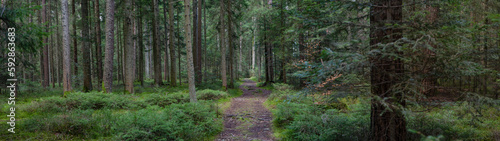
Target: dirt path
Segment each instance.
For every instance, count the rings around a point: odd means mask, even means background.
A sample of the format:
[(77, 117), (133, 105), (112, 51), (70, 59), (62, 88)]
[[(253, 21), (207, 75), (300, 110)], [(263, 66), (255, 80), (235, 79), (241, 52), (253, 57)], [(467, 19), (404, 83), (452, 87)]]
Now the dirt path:
[(272, 119), (270, 111), (263, 106), (263, 103), (267, 98), (271, 91), (263, 89), (256, 87), (256, 83), (246, 78), (240, 88), (243, 92), (242, 96), (232, 99), (230, 107), (225, 111), (224, 124), (224, 128), (223, 132), (219, 135), (216, 141), (249, 141), (254, 140), (269, 141), (273, 140), (271, 128), (271, 121)]

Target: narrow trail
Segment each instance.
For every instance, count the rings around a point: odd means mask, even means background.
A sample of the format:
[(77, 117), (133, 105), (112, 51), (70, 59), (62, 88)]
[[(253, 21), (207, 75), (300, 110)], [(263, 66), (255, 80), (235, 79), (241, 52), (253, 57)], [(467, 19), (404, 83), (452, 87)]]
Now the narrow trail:
[(256, 87), (256, 83), (248, 79), (245, 79), (243, 84), (239, 87), (243, 92), (242, 96), (232, 99), (230, 107), (225, 111), (224, 116), (224, 128), (222, 133), (218, 137), (215, 141), (251, 141), (253, 140), (270, 141), (274, 140), (272, 136), (271, 122), (272, 118), (271, 116), (271, 112), (262, 105), (272, 91), (263, 89)]

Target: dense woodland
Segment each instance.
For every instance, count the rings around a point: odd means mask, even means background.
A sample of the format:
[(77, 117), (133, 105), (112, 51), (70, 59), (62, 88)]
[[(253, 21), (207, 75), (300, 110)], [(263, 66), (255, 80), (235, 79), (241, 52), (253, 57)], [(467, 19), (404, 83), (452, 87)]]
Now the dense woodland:
[[(500, 1), (495, 0), (242, 0), (1, 0), (0, 7), (0, 98), (1, 112), (8, 114), (12, 105), (16, 108), (16, 133), (7, 132), (9, 117), (2, 116), (0, 140), (398, 140), (500, 140)], [(9, 104), (9, 56), (10, 42), (15, 42), (16, 104)], [(11, 28), (15, 28), (15, 41), (10, 41)]]

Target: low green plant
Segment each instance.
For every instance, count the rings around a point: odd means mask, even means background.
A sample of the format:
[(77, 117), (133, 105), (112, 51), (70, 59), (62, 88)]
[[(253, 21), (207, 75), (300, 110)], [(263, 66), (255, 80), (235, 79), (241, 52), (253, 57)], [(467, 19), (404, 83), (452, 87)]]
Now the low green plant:
[(216, 100), (228, 97), (228, 94), (226, 92), (217, 90), (205, 89), (206, 90), (201, 90), (196, 92), (197, 98), (200, 100)]

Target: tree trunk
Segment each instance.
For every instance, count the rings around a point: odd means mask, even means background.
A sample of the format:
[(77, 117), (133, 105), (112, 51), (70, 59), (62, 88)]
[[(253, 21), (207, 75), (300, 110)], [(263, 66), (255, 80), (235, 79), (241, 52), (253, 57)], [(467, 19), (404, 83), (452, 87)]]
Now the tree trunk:
[(70, 92), (72, 90), (71, 87), (71, 76), (70, 71), (71, 73), (70, 54), (70, 46), (69, 23), (68, 4), (68, 0), (61, 0), (62, 12), (62, 25), (63, 47), (63, 88), (64, 96), (66, 96), (66, 93)]
[[(202, 0), (202, 2), (203, 6), (202, 6), (204, 10), (203, 11), (203, 16), (204, 14), (203, 18), (204, 22), (203, 21), (204, 29), (204, 34), (203, 32), (204, 40), (204, 45), (203, 49), (204, 49), (202, 53), (204, 55), (202, 60), (204, 65), (203, 67), (204, 69), (204, 75), (206, 78), (207, 74), (207, 59), (208, 61), (206, 50), (207, 52), (207, 39), (206, 32), (207, 28), (206, 11), (207, 10), (205, 0)], [(206, 82), (207, 79), (203, 79), (203, 82)]]
[[(88, 22), (89, 17), (88, 14), (88, 0), (82, 0), (81, 3), (82, 25), (82, 31), (83, 45), (81, 49), (81, 51), (83, 54), (83, 56), (90, 56), (90, 52), (89, 31), (90, 33)], [(91, 75), (90, 60), (88, 59), (84, 59), (83, 62), (82, 66), (83, 70), (83, 79), (84, 83), (82, 92), (88, 92), (92, 90)]]
[(167, 0), (164, 0), (163, 3), (164, 18), (165, 20), (164, 24), (165, 30), (165, 49), (164, 66), (164, 81), (165, 79), (168, 83), (169, 75), (170, 75), (169, 70), (168, 68), (172, 66), (171, 65), (168, 60), (170, 59), (169, 48), (169, 39), (170, 41), (168, 31), (169, 31), (168, 22), (169, 22), (167, 18), (167, 8), (166, 6)]
[(157, 86), (162, 85), (162, 80), (161, 61), (161, 54), (159, 44), (158, 22), (157, 16), (158, 17), (159, 16), (158, 5), (158, 0), (153, 0), (152, 7), (154, 15), (153, 20), (153, 53), (154, 73), (154, 77), (155, 85)]
[[(372, 63), (371, 74), (371, 88), (372, 94), (379, 98), (372, 98), (371, 105), (371, 122), (372, 140), (388, 140), (401, 141), (406, 140), (406, 122), (403, 114), (402, 114), (399, 106), (406, 106), (402, 94), (403, 93), (393, 91), (394, 84), (395, 85), (401, 81), (404, 67), (401, 60), (388, 57), (383, 57), (381, 53), (370, 57), (370, 62)], [(378, 7), (371, 7), (370, 21), (372, 26), (370, 36), (370, 45), (373, 46), (372, 49), (379, 49), (378, 44), (385, 44), (393, 42), (401, 38), (403, 30), (385, 26), (390, 24), (402, 22), (402, 0), (395, 0), (391, 1), (383, 0), (371, 0), (372, 4)], [(381, 100), (390, 105), (385, 107)], [(393, 53), (398, 53), (397, 51), (393, 51)]]
[(197, 3), (197, 8), (196, 16), (197, 14), (196, 20), (197, 18), (196, 33), (196, 54), (195, 61), (197, 62), (195, 67), (196, 77), (196, 81), (198, 84), (202, 82), (203, 78), (202, 73), (202, 54), (201, 50), (202, 42), (202, 38), (201, 29), (202, 25), (201, 18), (202, 17), (201, 14), (202, 4), (201, 6), (202, 1), (200, 0), (198, 0)]
[(193, 45), (192, 43), (193, 51), (193, 61), (195, 72), (195, 83), (198, 84), (199, 84), (198, 79), (199, 76), (197, 76), (198, 69), (197, 54), (198, 50), (197, 45), (198, 39), (197, 41), (198, 34), (197, 36), (198, 31), (196, 30), (198, 30), (197, 25), (198, 27), (197, 19), (198, 15), (197, 10), (197, 0), (192, 0), (192, 35), (192, 39)]
[[(252, 19), (254, 23), (253, 39), (252, 40), (252, 72), (256, 71), (255, 70), (255, 56), (256, 58), (255, 52), (256, 54), (255, 50), (256, 46), (255, 48), (256, 36), (257, 29), (256, 22), (256, 18), (254, 17), (252, 17)], [(253, 73), (252, 75), (254, 75)]]
[[(75, 0), (72, 0), (72, 9), (73, 19), (73, 23), (72, 27), (73, 27), (72, 31), (73, 31), (72, 35), (76, 37), (73, 37), (73, 58), (74, 68), (73, 73), (74, 75), (78, 75), (78, 50), (77, 37), (76, 39), (77, 34), (76, 29), (77, 31), (76, 23), (77, 19), (76, 10), (76, 4)], [(75, 84), (78, 85), (78, 83), (76, 80)]]
[(115, 5), (114, 0), (107, 0), (106, 5), (106, 41), (105, 60), (104, 64), (103, 81), (103, 92), (107, 93), (111, 93), (112, 92), (113, 72), (113, 66), (114, 46), (114, 17)]
[[(43, 67), (43, 77), (42, 86), (45, 88), (49, 86), (49, 76), (48, 51), (48, 45), (46, 45), (48, 40), (46, 36), (43, 40), (43, 53), (42, 57)], [(42, 0), (42, 23), (45, 24), (45, 31), (48, 32), (48, 24), (46, 23), (48, 18), (47, 17), (47, 5), (45, 0)]]
[[(168, 11), (169, 17), (169, 41), (170, 59), (170, 65), (171, 63), (170, 70), (170, 82), (171, 86), (176, 86), (176, 77), (175, 62), (174, 43), (174, 21), (174, 10), (173, 6), (174, 4), (174, 0), (170, 0)], [(164, 0), (166, 1), (168, 0)], [(179, 55), (180, 57), (180, 54)]]
[(227, 21), (228, 29), (228, 39), (229, 57), (229, 69), (230, 77), (229, 84), (229, 88), (234, 88), (234, 72), (233, 68), (234, 62), (234, 50), (233, 46), (232, 29), (232, 21), (231, 4), (231, 0), (228, 0), (227, 3), (227, 9), (228, 17), (227, 15), (228, 23)]
[[(181, 66), (181, 52), (180, 48), (181, 50), (180, 35), (180, 26), (179, 28), (180, 24), (180, 19), (176, 22), (178, 23), (177, 26), (177, 37), (178, 35), (177, 39), (178, 47), (177, 49), (178, 53), (178, 64), (179, 80), (179, 85), (182, 85), (182, 81)], [(176, 9), (178, 10), (176, 14), (178, 18), (180, 11), (181, 13), (180, 9)]]
[(137, 22), (138, 22), (137, 26), (138, 32), (138, 38), (139, 56), (139, 70), (138, 74), (139, 80), (141, 84), (141, 86), (144, 86), (144, 76), (145, 70), (144, 72), (145, 66), (144, 50), (143, 33), (143, 25), (142, 14), (142, 10), (143, 9), (139, 8), (140, 14), (139, 14)]
[(135, 49), (133, 45), (133, 28), (132, 24), (133, 20), (133, 9), (131, 0), (125, 0), (124, 3), (124, 24), (123, 28), (124, 44), (123, 48), (124, 50), (124, 58), (125, 62), (123, 63), (124, 67), (124, 74), (125, 90), (129, 93), (134, 93), (134, 85), (133, 85), (135, 78)]
[(100, 22), (101, 24), (100, 13), (99, 4), (99, 0), (96, 0), (94, 3), (94, 8), (96, 20), (97, 20), (96, 25), (96, 58), (97, 64), (96, 69), (97, 67), (97, 72), (98, 84), (101, 84), (102, 82), (103, 73), (102, 70), (102, 58), (101, 35), (101, 29)]
[(191, 37), (192, 37), (191, 32), (190, 18), (192, 18), (189, 16), (190, 12), (190, 4), (189, 0), (184, 0), (184, 4), (185, 10), (184, 15), (185, 13), (185, 38), (186, 44), (187, 64), (188, 76), (189, 90), (190, 100), (192, 103), (196, 103), (197, 102), (194, 78), (194, 68), (193, 63), (192, 44), (190, 36)]
[(224, 21), (224, 0), (220, 0), (220, 19), (221, 21), (220, 35), (221, 59), (221, 67), (222, 85), (224, 90), (227, 90), (226, 65), (226, 56), (225, 43), (224, 39), (225, 37), (224, 32), (225, 34), (224, 28), (225, 30)]

